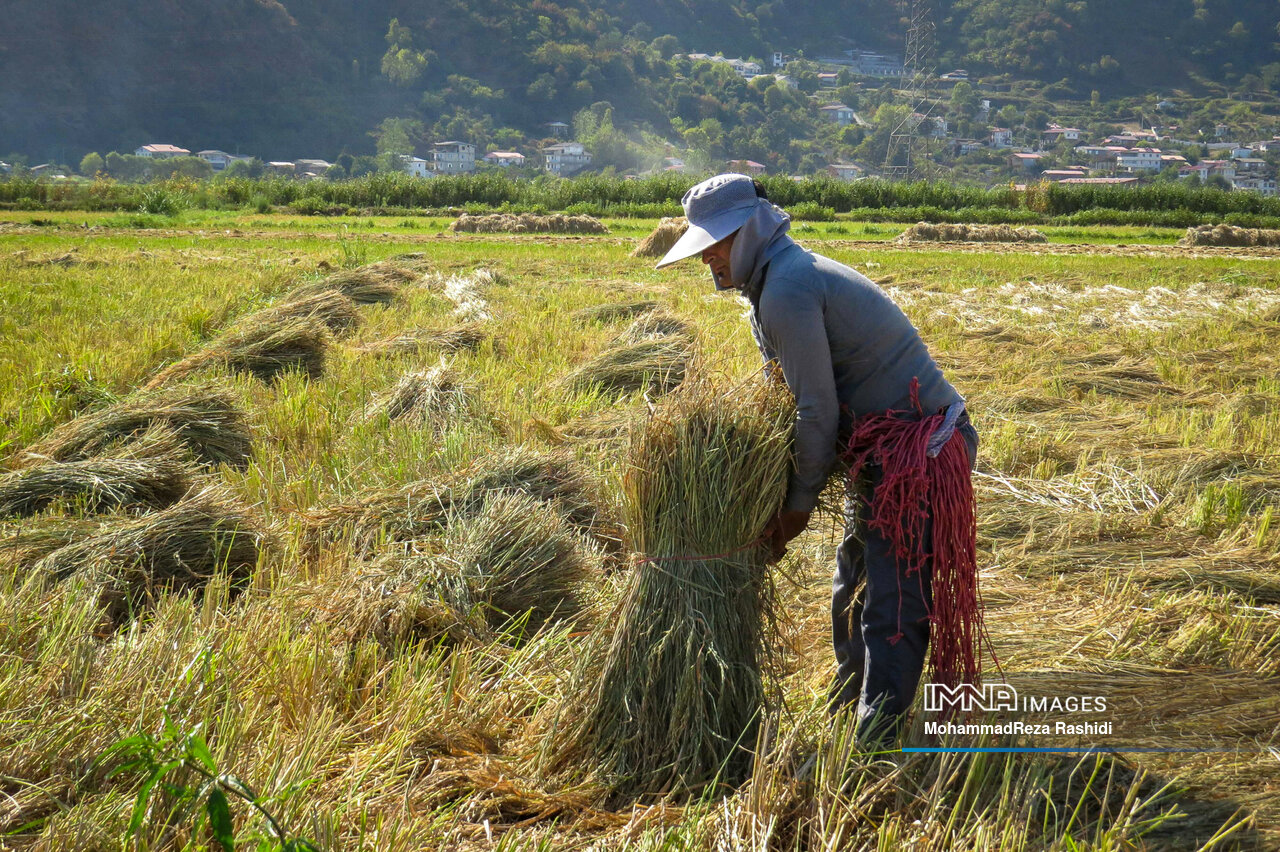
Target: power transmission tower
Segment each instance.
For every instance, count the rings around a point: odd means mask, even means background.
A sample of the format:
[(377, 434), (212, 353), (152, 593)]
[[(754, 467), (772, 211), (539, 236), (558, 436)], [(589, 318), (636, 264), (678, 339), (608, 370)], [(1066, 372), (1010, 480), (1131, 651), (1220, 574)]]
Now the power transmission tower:
[(932, 12), (932, 0), (909, 0), (909, 20), (905, 45), (902, 92), (909, 108), (904, 118), (893, 128), (882, 171), (886, 178), (892, 180), (908, 180), (917, 178), (927, 162), (925, 147), (934, 120), (932, 116), (936, 101), (933, 95), (935, 79), (934, 56), (936, 29)]

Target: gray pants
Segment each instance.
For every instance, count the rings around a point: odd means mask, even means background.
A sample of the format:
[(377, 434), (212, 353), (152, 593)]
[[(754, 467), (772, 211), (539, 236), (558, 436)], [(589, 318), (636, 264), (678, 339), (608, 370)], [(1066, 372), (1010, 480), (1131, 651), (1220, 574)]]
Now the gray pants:
[[(901, 575), (889, 541), (868, 529), (869, 497), (883, 476), (880, 467), (872, 465), (864, 470), (863, 480), (846, 497), (844, 538), (838, 549), (832, 588), (832, 629), (837, 674), (829, 697), (832, 714), (857, 703), (858, 741), (868, 748), (889, 748), (899, 737), (923, 672), (930, 635), (928, 616), (932, 606), (931, 563), (926, 561), (924, 570), (910, 577)], [(968, 445), (971, 467), (976, 457), (978, 436), (965, 413), (957, 423), (957, 430)], [(927, 525), (925, 533), (927, 541), (932, 529)]]

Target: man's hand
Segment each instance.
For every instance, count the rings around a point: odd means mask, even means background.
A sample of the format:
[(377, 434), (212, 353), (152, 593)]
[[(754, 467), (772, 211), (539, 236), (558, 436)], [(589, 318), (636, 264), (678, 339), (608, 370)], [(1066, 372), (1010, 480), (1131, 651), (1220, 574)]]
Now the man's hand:
[(811, 512), (781, 509), (766, 526), (762, 536), (768, 541), (774, 560), (779, 559), (786, 553), (786, 545), (806, 528), (811, 516)]

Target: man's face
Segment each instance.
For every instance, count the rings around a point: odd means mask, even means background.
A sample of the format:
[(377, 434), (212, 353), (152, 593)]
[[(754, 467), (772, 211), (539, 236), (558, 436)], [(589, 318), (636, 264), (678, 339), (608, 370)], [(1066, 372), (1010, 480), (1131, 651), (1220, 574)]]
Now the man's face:
[(710, 267), (722, 282), (722, 286), (736, 286), (730, 280), (730, 254), (737, 231), (702, 251), (701, 258), (702, 262)]

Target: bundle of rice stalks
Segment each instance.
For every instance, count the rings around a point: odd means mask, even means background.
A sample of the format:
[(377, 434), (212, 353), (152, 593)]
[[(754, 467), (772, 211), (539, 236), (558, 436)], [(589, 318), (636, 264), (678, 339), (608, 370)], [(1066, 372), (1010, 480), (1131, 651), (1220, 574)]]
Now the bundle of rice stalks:
[(457, 576), (448, 599), (460, 614), (479, 608), (492, 629), (499, 630), (519, 622), (521, 632), (532, 633), (553, 620), (572, 620), (580, 614), (582, 607), (577, 588), (590, 576), (579, 537), (554, 508), (526, 493), (499, 490), (486, 496), (479, 511), (450, 526), (448, 551), (456, 562)]
[(767, 551), (758, 537), (783, 500), (790, 466), (790, 438), (795, 409), (786, 391), (771, 383), (725, 391), (699, 380), (666, 399), (632, 438), (624, 481), (626, 526), (643, 558), (632, 575), (598, 678), (588, 675), (582, 687), (586, 711), (557, 758), (567, 765), (599, 765), (618, 795), (689, 793), (716, 779), (734, 785), (749, 768), (762, 708), (762, 638), (768, 613)]
[(60, 500), (76, 501), (85, 511), (93, 512), (122, 507), (164, 508), (180, 499), (188, 490), (195, 472), (186, 450), (176, 433), (168, 426), (155, 426), (136, 442), (125, 445), (112, 455), (64, 462), (49, 461), (0, 477), (0, 517), (29, 516)]
[(317, 317), (292, 317), (274, 323), (256, 315), (249, 317), (202, 349), (162, 370), (143, 389), (151, 390), (200, 370), (216, 366), (249, 374), (263, 380), (270, 380), (287, 371), (301, 371), (313, 380), (323, 375), (325, 356), (331, 337), (325, 323)]
[(447, 353), (477, 349), (489, 336), (480, 322), (469, 322), (442, 329), (413, 329), (383, 340), (371, 342), (357, 348), (356, 352), (381, 357), (417, 353), (424, 350), (433, 350)]
[(946, 224), (935, 224), (922, 222), (910, 227), (897, 238), (896, 242), (902, 243), (932, 241), (965, 242), (1003, 242), (1046, 243), (1048, 238), (1042, 233), (1031, 228), (1002, 225)]
[(96, 587), (109, 617), (119, 624), (133, 611), (152, 602), (162, 593), (200, 590), (220, 571), (226, 572), (234, 582), (245, 580), (255, 567), (266, 535), (258, 518), (243, 503), (222, 486), (211, 486), (161, 511), (128, 520), (103, 525), (95, 534), (51, 552), (31, 569), (46, 581), (60, 581), (75, 576)]
[(663, 217), (657, 227), (636, 246), (629, 256), (636, 257), (663, 257), (687, 230), (688, 223), (685, 217)]
[(430, 425), (438, 431), (445, 431), (454, 421), (475, 415), (476, 408), (470, 390), (464, 383), (461, 374), (442, 363), (426, 371), (406, 373), (392, 389), (373, 401), (368, 417), (373, 420), (384, 416), (390, 420), (407, 420)]
[(403, 286), (417, 279), (424, 271), (420, 261), (413, 260), (405, 262), (380, 261), (354, 269), (339, 271), (318, 281), (302, 285), (291, 292), (287, 298), (291, 301), (324, 292), (335, 290), (349, 297), (357, 304), (384, 304), (392, 301), (401, 294)]
[(624, 343), (607, 350), (575, 370), (562, 380), (564, 386), (574, 392), (584, 392), (595, 389), (608, 393), (629, 393), (642, 390), (652, 393), (667, 393), (682, 383), (694, 352), (693, 341), (681, 334), (641, 340), (634, 343)]
[(100, 520), (90, 517), (66, 516), (45, 516), (35, 521), (0, 525), (0, 565), (24, 572), (52, 553), (92, 534), (100, 528)]
[(460, 215), (450, 226), (450, 230), (457, 232), (484, 233), (553, 233), (576, 234), (608, 234), (608, 230), (600, 220), (590, 216), (553, 214), (545, 216), (527, 213), (515, 214)]
[(1177, 245), (1185, 247), (1208, 246), (1255, 247), (1273, 247), (1280, 246), (1280, 230), (1258, 229), (1245, 228), (1225, 224), (1190, 227)]
[(28, 460), (68, 461), (91, 458), (108, 450), (113, 444), (135, 438), (155, 425), (171, 428), (197, 459), (209, 465), (226, 464), (239, 468), (247, 466), (251, 453), (252, 433), (243, 412), (237, 406), (229, 390), (217, 384), (206, 383), (180, 386), (135, 394), (106, 408), (85, 414), (56, 428), (26, 450)]
[(335, 336), (341, 338), (350, 335), (363, 320), (352, 298), (336, 289), (328, 289), (301, 296), (291, 297), (276, 305), (264, 309), (253, 315), (254, 322), (272, 326), (298, 318), (314, 318), (322, 321)]
[(1144, 399), (1159, 393), (1172, 394), (1182, 393), (1179, 389), (1167, 383), (1147, 365), (1137, 361), (1128, 360), (1097, 369), (1087, 369), (1083, 364), (1075, 374), (1061, 378), (1063, 385), (1082, 394), (1093, 392), (1128, 399)]
[(658, 307), (658, 303), (651, 300), (644, 300), (635, 302), (621, 303), (610, 303), (582, 308), (574, 311), (573, 315), (575, 319), (586, 322), (599, 322), (606, 323), (633, 317), (637, 315), (650, 312)]
[(304, 539), (313, 551), (318, 545), (348, 537), (357, 553), (368, 553), (380, 540), (401, 541), (426, 537), (443, 530), (450, 518), (465, 518), (480, 510), (488, 494), (500, 491), (519, 491), (551, 505), (576, 529), (608, 545), (619, 536), (606, 508), (598, 486), (569, 453), (543, 452), (527, 447), (519, 447), (479, 460), (471, 470), (460, 473), (451, 483), (417, 482), (376, 492), (357, 501), (312, 510), (303, 517)]
[(693, 325), (680, 317), (660, 309), (641, 315), (621, 334), (616, 339), (616, 343), (636, 343), (661, 337), (680, 336), (692, 337), (694, 332)]

